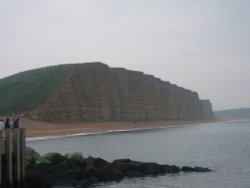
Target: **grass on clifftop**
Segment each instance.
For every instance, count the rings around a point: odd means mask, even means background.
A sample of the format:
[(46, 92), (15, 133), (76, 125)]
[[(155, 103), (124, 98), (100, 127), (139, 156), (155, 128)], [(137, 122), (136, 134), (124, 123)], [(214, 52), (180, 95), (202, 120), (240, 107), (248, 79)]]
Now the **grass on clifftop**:
[(0, 115), (9, 115), (13, 113), (22, 112), (33, 107), (46, 100), (49, 95), (63, 80), (66, 72), (67, 72), (69, 65), (57, 65), (59, 66), (54, 66), (37, 69), (24, 72), (20, 73), (14, 75), (0, 80)]

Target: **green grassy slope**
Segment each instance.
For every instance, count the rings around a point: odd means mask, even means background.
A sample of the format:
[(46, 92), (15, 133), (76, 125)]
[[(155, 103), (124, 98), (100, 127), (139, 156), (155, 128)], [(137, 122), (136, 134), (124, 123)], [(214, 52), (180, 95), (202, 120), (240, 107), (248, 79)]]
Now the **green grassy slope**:
[(215, 112), (215, 116), (220, 117), (238, 118), (250, 118), (250, 108), (243, 108), (241, 109), (234, 109), (219, 111), (215, 111), (214, 114)]
[(67, 71), (70, 65), (57, 65), (59, 66), (54, 66), (37, 69), (24, 72), (16, 74), (12, 76), (6, 78), (0, 79), (0, 115), (9, 115), (13, 113), (16, 113), (24, 111), (46, 100), (50, 93), (62, 82)]

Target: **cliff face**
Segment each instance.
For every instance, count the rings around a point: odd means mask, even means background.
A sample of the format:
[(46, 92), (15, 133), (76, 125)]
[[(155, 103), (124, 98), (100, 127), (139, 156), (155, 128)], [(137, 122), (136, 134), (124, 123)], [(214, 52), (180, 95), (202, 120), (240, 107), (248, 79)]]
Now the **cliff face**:
[(44, 121), (58, 122), (79, 121), (106, 121), (110, 120), (135, 121), (160, 120), (192, 120), (207, 119), (213, 117), (212, 109), (208, 101), (206, 102), (200, 100), (197, 93), (184, 89), (163, 81), (150, 75), (146, 75), (141, 72), (130, 71), (120, 68), (110, 68), (106, 65), (99, 63), (87, 63), (83, 64), (77, 64), (72, 66), (62, 85), (56, 89), (46, 102), (28, 112), (28, 116), (33, 119)]
[(211, 110), (212, 109), (212, 105), (209, 100), (203, 100), (201, 101), (202, 105), (202, 111), (203, 109), (202, 115), (202, 119), (211, 119), (215, 118), (214, 115)]

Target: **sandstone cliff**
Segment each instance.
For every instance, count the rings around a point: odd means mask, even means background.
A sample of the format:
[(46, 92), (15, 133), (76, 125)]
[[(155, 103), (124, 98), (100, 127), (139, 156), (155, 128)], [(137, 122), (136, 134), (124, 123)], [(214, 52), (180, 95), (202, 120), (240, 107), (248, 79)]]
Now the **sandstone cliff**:
[(150, 75), (146, 75), (141, 72), (131, 71), (121, 68), (111, 68), (104, 64), (100, 63), (73, 64), (63, 82), (49, 97), (46, 101), (27, 113), (30, 118), (42, 121), (60, 122), (83, 121), (136, 121), (159, 120), (193, 120), (208, 119), (213, 117), (213, 113), (209, 101), (201, 101), (197, 93), (185, 89), (161, 80)]

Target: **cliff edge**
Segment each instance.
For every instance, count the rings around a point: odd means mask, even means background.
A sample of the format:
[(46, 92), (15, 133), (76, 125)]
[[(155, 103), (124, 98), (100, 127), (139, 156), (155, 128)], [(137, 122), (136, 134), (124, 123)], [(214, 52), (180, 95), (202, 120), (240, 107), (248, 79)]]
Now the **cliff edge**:
[(161, 80), (150, 75), (145, 75), (143, 72), (131, 71), (121, 68), (111, 68), (103, 63), (92, 63), (76, 64), (68, 66), (68, 71), (60, 85), (51, 93), (45, 101), (25, 112), (25, 115), (34, 120), (54, 122), (99, 121), (132, 121), (171, 120), (196, 120), (211, 119), (214, 117), (211, 104), (208, 100), (200, 100), (197, 93), (177, 86)]

